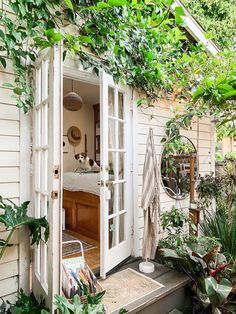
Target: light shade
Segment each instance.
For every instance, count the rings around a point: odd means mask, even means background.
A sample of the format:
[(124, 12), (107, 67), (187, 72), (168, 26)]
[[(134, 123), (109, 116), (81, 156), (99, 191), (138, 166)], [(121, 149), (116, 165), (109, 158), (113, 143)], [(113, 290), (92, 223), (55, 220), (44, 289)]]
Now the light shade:
[(66, 94), (63, 99), (63, 105), (65, 109), (72, 111), (76, 111), (80, 110), (83, 104), (83, 100), (82, 100), (81, 96), (80, 96), (76, 93), (72, 91)]

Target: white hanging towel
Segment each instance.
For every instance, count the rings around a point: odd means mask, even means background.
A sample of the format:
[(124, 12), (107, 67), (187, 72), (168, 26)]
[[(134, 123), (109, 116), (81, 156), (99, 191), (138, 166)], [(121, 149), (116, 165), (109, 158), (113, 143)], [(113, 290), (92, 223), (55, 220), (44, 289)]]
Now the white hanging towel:
[(153, 134), (153, 130), (150, 128), (147, 141), (146, 153), (143, 171), (143, 176), (142, 197), (141, 206), (144, 211), (144, 230), (143, 237), (142, 254), (143, 258), (148, 259), (154, 259), (156, 253), (157, 243), (158, 229), (160, 229), (159, 223), (160, 217), (160, 204), (159, 181), (159, 174), (157, 160), (155, 150)]

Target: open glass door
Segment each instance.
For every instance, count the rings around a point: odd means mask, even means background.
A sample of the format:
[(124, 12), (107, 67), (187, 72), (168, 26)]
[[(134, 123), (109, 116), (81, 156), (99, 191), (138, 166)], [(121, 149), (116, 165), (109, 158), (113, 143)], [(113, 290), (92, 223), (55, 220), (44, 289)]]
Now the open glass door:
[(100, 208), (101, 248), (100, 275), (104, 279), (107, 272), (131, 255), (131, 252), (130, 199), (131, 194), (130, 183), (130, 146), (129, 142), (130, 138), (129, 95), (126, 88), (123, 88), (114, 83), (112, 77), (104, 72), (101, 72), (100, 97), (100, 108), (101, 115), (100, 119), (101, 123), (100, 127), (101, 137), (101, 204)]
[(60, 293), (60, 253), (61, 231), (61, 177), (60, 173), (61, 167), (61, 151), (62, 147), (61, 122), (62, 116), (61, 112), (62, 108), (61, 103), (62, 99), (61, 95), (62, 91), (62, 47), (59, 45), (50, 49), (42, 55), (36, 63), (35, 78), (35, 100), (33, 120), (33, 200), (32, 202), (34, 214), (36, 218), (46, 216), (49, 222), (50, 228), (49, 242), (46, 245), (42, 240), (39, 245), (35, 246), (32, 277), (33, 292), (38, 299), (44, 298), (52, 314), (53, 312), (53, 295)]

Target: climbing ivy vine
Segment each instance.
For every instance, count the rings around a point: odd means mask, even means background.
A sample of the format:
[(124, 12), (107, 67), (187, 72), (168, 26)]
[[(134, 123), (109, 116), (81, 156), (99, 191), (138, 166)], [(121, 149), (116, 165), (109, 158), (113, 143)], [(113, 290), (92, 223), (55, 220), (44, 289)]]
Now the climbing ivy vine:
[[(7, 67), (7, 59), (11, 57), (17, 77), (14, 84), (5, 84), (5, 87), (13, 88), (13, 92), (18, 96), (16, 104), (27, 112), (32, 105), (33, 101), (32, 96), (33, 92), (31, 83), (33, 64), (40, 50), (51, 46), (61, 41), (64, 41), (65, 53), (69, 52), (79, 57), (84, 67), (93, 67), (96, 72), (102, 67), (112, 74), (114, 78), (141, 89), (145, 91), (149, 97), (154, 98), (163, 90), (171, 90), (175, 78), (174, 63), (180, 57), (187, 39), (178, 26), (182, 24), (183, 8), (177, 7), (174, 12), (170, 13), (171, 0), (139, 1), (113, 0), (98, 2), (99, 1), (55, 0), (50, 1), (44, 0), (7, 0), (7, 6), (3, 5), (0, 20), (3, 28), (0, 32), (1, 43), (0, 48), (0, 62), (3, 67)], [(8, 9), (14, 12), (15, 16), (8, 15)], [(72, 31), (67, 30), (67, 25), (74, 26)]]
[[(205, 48), (193, 42), (185, 33), (183, 20), (184, 12), (181, 7), (171, 8), (173, 0), (109, 0), (105, 1), (71, 0), (4, 0), (0, 14), (0, 65), (6, 69), (11, 58), (16, 75), (15, 83), (5, 83), (5, 88), (12, 88), (17, 100), (17, 106), (27, 112), (33, 106), (33, 87), (32, 80), (33, 76), (34, 62), (41, 50), (52, 46), (62, 41), (64, 46), (64, 57), (69, 53), (80, 60), (84, 68), (92, 68), (97, 74), (102, 67), (117, 80), (130, 85), (145, 93), (149, 104), (165, 96), (169, 93), (173, 95), (181, 102), (187, 104), (185, 116), (179, 115), (167, 125), (167, 134), (171, 130), (175, 132), (179, 127), (179, 123), (184, 124), (196, 115), (200, 117), (208, 112), (215, 114), (221, 123), (234, 123), (235, 99), (235, 53), (222, 54), (216, 57), (209, 55)], [(143, 104), (140, 100), (138, 105)]]

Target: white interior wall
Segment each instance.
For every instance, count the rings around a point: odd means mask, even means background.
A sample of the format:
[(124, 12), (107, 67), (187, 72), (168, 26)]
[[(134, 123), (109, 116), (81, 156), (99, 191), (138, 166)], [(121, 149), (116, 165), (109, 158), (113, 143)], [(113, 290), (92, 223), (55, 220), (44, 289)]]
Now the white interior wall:
[[(134, 103), (134, 128), (135, 132), (134, 139), (134, 156), (136, 156), (134, 159), (134, 240), (134, 255), (139, 257), (142, 253), (142, 244), (144, 220), (143, 219), (143, 211), (141, 207), (142, 187), (142, 180), (143, 168), (146, 150), (146, 144), (149, 128), (153, 127), (155, 146), (158, 164), (160, 165), (161, 155), (164, 144), (161, 143), (161, 139), (165, 136), (165, 124), (172, 116), (171, 111), (157, 106), (157, 107), (145, 109), (136, 108)], [(189, 138), (195, 146), (198, 154), (199, 172), (202, 175), (214, 171), (214, 149), (215, 145), (214, 136), (214, 128), (209, 118), (205, 117), (198, 122), (196, 120), (193, 124), (192, 130), (182, 130), (181, 134)], [(181, 201), (172, 199), (163, 189), (160, 178), (159, 182), (160, 186), (160, 194), (161, 212), (170, 210), (173, 205), (184, 210), (187, 214), (189, 206), (189, 197), (188, 197)], [(164, 236), (164, 232), (160, 231), (159, 239)]]
[[(64, 172), (73, 171), (78, 165), (78, 161), (73, 157), (77, 153), (84, 152), (85, 148), (85, 133), (87, 136), (87, 142), (88, 156), (93, 159), (94, 157), (94, 117), (93, 104), (99, 103), (99, 86), (91, 85), (77, 81), (74, 81), (74, 91), (78, 93), (82, 97), (84, 104), (79, 111), (70, 111), (63, 108), (63, 135), (67, 136), (67, 131), (71, 126), (75, 126), (79, 128), (81, 132), (82, 136), (81, 142), (76, 146), (68, 145), (68, 153), (63, 153), (63, 163)], [(72, 81), (69, 79), (64, 79), (63, 90), (64, 95), (72, 90)]]

